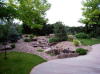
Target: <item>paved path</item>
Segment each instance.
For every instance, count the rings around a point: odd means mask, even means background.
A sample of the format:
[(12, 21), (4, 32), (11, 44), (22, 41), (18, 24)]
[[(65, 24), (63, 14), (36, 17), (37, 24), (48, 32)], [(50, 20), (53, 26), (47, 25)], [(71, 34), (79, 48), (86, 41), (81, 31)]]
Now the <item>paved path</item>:
[(87, 54), (88, 55), (73, 58), (63, 59), (59, 59), (50, 61), (46, 63), (41, 64), (34, 68), (33, 69), (30, 73), (31, 74), (100, 74), (100, 44), (96, 44), (98, 45), (94, 45), (92, 46), (93, 50)]

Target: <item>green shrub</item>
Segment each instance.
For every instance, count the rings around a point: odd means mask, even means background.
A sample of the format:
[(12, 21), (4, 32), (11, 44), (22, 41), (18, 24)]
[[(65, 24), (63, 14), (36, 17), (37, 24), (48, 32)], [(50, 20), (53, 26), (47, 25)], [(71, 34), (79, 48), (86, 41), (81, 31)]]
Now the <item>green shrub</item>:
[(15, 44), (11, 44), (11, 48), (15, 48), (16, 47)]
[(70, 41), (72, 41), (76, 38), (72, 35), (68, 35), (68, 40)]
[(73, 42), (75, 46), (79, 46), (80, 45), (80, 41), (75, 39), (74, 41), (73, 39)]
[(29, 35), (30, 39), (31, 39), (35, 36), (32, 34)]
[(25, 37), (28, 37), (28, 35), (25, 35)]
[(85, 39), (89, 38), (89, 35), (84, 33), (79, 33), (75, 35), (77, 37), (75, 38), (80, 38)]
[(87, 54), (87, 50), (83, 48), (78, 48), (77, 47), (76, 52), (80, 54), (78, 55), (83, 55)]
[(48, 54), (51, 56), (57, 56), (55, 54), (51, 53)]
[(45, 50), (41, 49), (36, 50), (39, 52), (43, 52)]
[(24, 38), (24, 42), (31, 42), (31, 39), (26, 38), (25, 40)]
[(59, 39), (55, 37), (49, 39), (49, 43), (58, 42), (59, 42)]

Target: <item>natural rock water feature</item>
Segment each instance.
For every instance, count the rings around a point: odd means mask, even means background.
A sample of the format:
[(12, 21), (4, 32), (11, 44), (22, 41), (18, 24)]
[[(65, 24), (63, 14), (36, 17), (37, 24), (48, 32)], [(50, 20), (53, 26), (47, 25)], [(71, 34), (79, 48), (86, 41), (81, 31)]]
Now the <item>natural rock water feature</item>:
[[(16, 47), (12, 50), (10, 51), (13, 51), (26, 52), (38, 55), (42, 57), (47, 60), (51, 60), (59, 58), (63, 58), (74, 57), (78, 55), (74, 52), (76, 48), (80, 48), (91, 49), (91, 47), (89, 46), (83, 46), (75, 47), (72, 42), (68, 41), (66, 41), (55, 43), (49, 43), (48, 40), (50, 37), (46, 36), (42, 36), (34, 37), (31, 42), (24, 42), (23, 39), (27, 37), (25, 36), (26, 37), (22, 37), (24, 38), (17, 41), (19, 42), (15, 43), (16, 45)], [(42, 49), (42, 52), (37, 51), (40, 50), (41, 51)], [(2, 46), (1, 44), (0, 48), (0, 50)]]
[(75, 51), (77, 47), (74, 46), (72, 42), (66, 41), (55, 43), (49, 43), (48, 40), (49, 38), (45, 36), (38, 36), (40, 37), (35, 37), (33, 40), (31, 44), (33, 48), (34, 47), (36, 49), (40, 49), (44, 50), (44, 53), (50, 54), (58, 57), (59, 58), (64, 58), (71, 57), (75, 57), (79, 55), (80, 54), (73, 52)]
[(32, 40), (36, 40), (32, 42), (32, 46), (35, 47), (40, 47), (42, 49), (47, 49), (49, 46), (48, 39), (45, 37), (41, 37), (43, 36), (39, 37), (38, 37)]

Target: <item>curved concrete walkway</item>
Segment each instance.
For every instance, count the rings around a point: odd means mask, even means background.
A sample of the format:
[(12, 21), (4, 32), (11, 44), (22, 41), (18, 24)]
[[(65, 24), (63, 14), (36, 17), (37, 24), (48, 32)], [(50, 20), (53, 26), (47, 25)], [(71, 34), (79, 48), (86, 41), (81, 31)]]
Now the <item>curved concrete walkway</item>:
[(30, 73), (31, 74), (100, 74), (100, 44), (96, 44), (98, 45), (93, 45), (92, 48), (93, 50), (87, 54), (88, 55), (73, 58), (61, 59), (54, 60), (41, 64), (34, 68), (32, 70)]

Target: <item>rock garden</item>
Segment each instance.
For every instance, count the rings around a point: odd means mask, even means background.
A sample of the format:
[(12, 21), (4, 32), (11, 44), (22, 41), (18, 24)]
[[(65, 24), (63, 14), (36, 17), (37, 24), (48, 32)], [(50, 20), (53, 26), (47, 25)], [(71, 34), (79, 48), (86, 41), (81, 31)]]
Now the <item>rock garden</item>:
[[(82, 2), (83, 6), (82, 11), (83, 9), (83, 16), (85, 16), (78, 21), (82, 23), (85, 25), (79, 26), (72, 21), (70, 23), (75, 26), (73, 27), (72, 28), (70, 24), (66, 24), (65, 22), (69, 22), (68, 20), (62, 21), (64, 22), (58, 20), (52, 23), (52, 24), (48, 21), (50, 21), (46, 14), (47, 12), (47, 10), (49, 10), (52, 4), (49, 3), (48, 0), (0, 0), (0, 74), (29, 74), (32, 68), (44, 62), (51, 61), (49, 60), (61, 59), (77, 57), (84, 55), (86, 55), (92, 50), (91, 46), (95, 44), (99, 44), (100, 42), (100, 1), (98, 0), (97, 1), (93, 0), (87, 0)], [(54, 17), (55, 19), (58, 17), (51, 16)], [(73, 20), (72, 16), (71, 19), (72, 20)], [(56, 13), (58, 13), (57, 10)]]
[(28, 44), (34, 48), (34, 50), (37, 50), (37, 52), (44, 53), (48, 54), (49, 56), (54, 57), (55, 55), (56, 58), (55, 59), (59, 58), (63, 58), (74, 57), (79, 56), (79, 53), (76, 52), (76, 49), (81, 48), (83, 48), (83, 52), (85, 48), (87, 51), (91, 50), (91, 47), (90, 46), (86, 46), (79, 44), (81, 45), (76, 46), (75, 47), (74, 42), (68, 41), (56, 42), (50, 43), (49, 40), (50, 36), (38, 36), (40, 37), (36, 37), (31, 40), (33, 41)]

